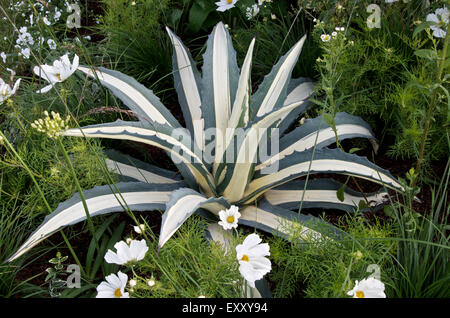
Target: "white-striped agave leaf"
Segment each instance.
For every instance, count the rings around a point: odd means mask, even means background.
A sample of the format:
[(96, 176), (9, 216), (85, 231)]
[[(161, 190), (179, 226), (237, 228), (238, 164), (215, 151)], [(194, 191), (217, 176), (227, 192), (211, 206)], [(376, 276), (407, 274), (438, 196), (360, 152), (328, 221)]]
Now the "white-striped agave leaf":
[(252, 172), (259, 145), (263, 136), (265, 131), (269, 128), (285, 114), (289, 112), (303, 103), (303, 100), (294, 104), (277, 109), (266, 115), (257, 119), (247, 131), (246, 135), (242, 144), (238, 150), (236, 158), (234, 162), (230, 164), (227, 164), (227, 175), (219, 186), (219, 191), (223, 190), (224, 196), (231, 202), (236, 202), (242, 198)]
[(180, 104), (187, 127), (194, 138), (198, 148), (204, 150), (204, 120), (202, 114), (201, 103), (201, 76), (191, 55), (180, 39), (168, 28), (166, 28), (174, 47), (173, 58), (173, 72), (175, 88), (177, 92), (179, 104)]
[(170, 199), (166, 206), (166, 209), (163, 215), (158, 245), (158, 248), (161, 248), (183, 223), (188, 218), (196, 211), (201, 208), (205, 209), (217, 215), (219, 211), (230, 207), (229, 203), (222, 197), (218, 198), (208, 198), (201, 194), (189, 188), (182, 188), (175, 191), (171, 194)]
[[(151, 184), (139, 182), (125, 182), (114, 185), (99, 186), (83, 192), (84, 197), (91, 217), (108, 213), (117, 212), (122, 212), (128, 209), (134, 211), (144, 211), (163, 210), (169, 199), (171, 193), (178, 188), (185, 186), (185, 184), (181, 182), (173, 184)], [(70, 199), (59, 204), (56, 210), (45, 218), (42, 224), (35, 230), (21, 247), (9, 258), (8, 262), (13, 260), (21, 256), (34, 246), (56, 232), (69, 225), (75, 224), (85, 220), (86, 215), (80, 195), (77, 193)]]
[[(280, 160), (296, 151), (302, 151), (314, 148), (319, 149), (330, 145), (336, 142), (336, 134), (332, 128), (320, 116), (313, 119), (306, 120), (304, 124), (296, 128), (291, 132), (287, 134), (280, 139), (279, 152), (271, 158), (257, 165), (255, 169), (258, 170), (275, 162)], [(350, 115), (342, 112), (336, 115), (334, 119), (337, 133), (337, 137), (340, 141), (349, 138), (366, 138), (370, 140), (376, 152), (378, 148), (378, 145), (374, 133), (368, 124), (359, 117)]]
[(225, 150), (225, 135), (232, 112), (232, 104), (235, 99), (238, 85), (239, 75), (239, 71), (236, 60), (236, 53), (233, 48), (231, 38), (222, 21), (216, 25), (207, 42), (207, 47), (203, 57), (204, 64), (202, 70), (202, 110), (205, 120), (205, 128), (214, 128), (216, 132), (214, 141), (210, 141), (213, 143), (215, 152), (214, 156), (213, 173), (217, 170), (220, 161)]
[(139, 119), (144, 125), (150, 125), (153, 123), (166, 124), (175, 128), (182, 127), (166, 107), (162, 104), (157, 96), (150, 90), (138, 82), (133, 78), (118, 71), (111, 70), (101, 67), (94, 71), (90, 67), (79, 66), (78, 69), (91, 77), (98, 78), (101, 84), (106, 87), (128, 107)]
[(288, 114), (287, 113), (277, 126), (279, 130), (279, 136), (283, 135), (287, 129), (291, 127), (296, 121), (299, 116), (305, 113), (308, 108), (312, 106), (312, 102), (308, 100), (313, 94), (314, 84), (312, 80), (307, 78), (298, 78), (290, 80), (287, 91), (287, 96), (283, 104), (284, 106), (301, 101), (305, 101), (300, 107), (296, 108)]
[(301, 52), (303, 45), (306, 39), (306, 35), (304, 35), (289, 51), (286, 55), (284, 55), (265, 78), (258, 88), (258, 89), (252, 97), (250, 107), (250, 115), (252, 120), (256, 117), (261, 117), (275, 109), (283, 106), (287, 96), (287, 91), (293, 69)]
[(252, 180), (247, 187), (242, 200), (238, 203), (250, 203), (266, 191), (277, 186), (308, 174), (323, 173), (332, 173), (348, 175), (366, 179), (398, 191), (405, 191), (401, 185), (388, 171), (381, 168), (372, 163), (364, 157), (346, 153), (338, 149), (333, 149), (323, 148), (297, 152), (287, 156), (279, 161), (279, 170), (272, 174), (267, 175), (256, 172)]
[[(115, 122), (88, 126), (80, 128), (69, 129), (61, 133), (67, 136), (98, 138), (104, 138), (133, 141), (145, 143), (162, 149), (168, 152), (178, 160), (189, 168), (197, 183), (206, 193), (213, 194), (214, 188), (212, 177), (210, 173), (203, 163), (202, 159), (197, 156), (198, 151), (191, 151), (191, 143), (185, 143), (191, 139), (188, 135), (183, 138), (178, 139), (174, 137), (174, 129), (167, 125), (163, 125), (154, 123), (151, 128), (145, 126), (140, 122), (133, 122), (118, 120)], [(183, 130), (178, 130), (176, 135), (183, 134)]]
[(167, 170), (150, 164), (121, 153), (113, 149), (105, 150), (106, 157), (105, 162), (108, 169), (118, 175), (121, 181), (139, 181), (149, 183), (176, 183), (181, 181), (180, 175), (173, 171)]
[[(361, 201), (365, 202), (366, 198), (369, 203), (370, 207), (376, 210), (380, 208), (382, 204), (388, 201), (388, 193), (384, 191), (380, 191), (375, 193), (371, 193), (363, 194), (348, 187), (344, 187), (344, 200), (342, 201), (338, 198), (337, 193), (344, 185), (332, 179), (320, 178), (322, 179), (310, 179), (306, 184), (305, 190), (305, 180), (295, 180), (271, 189), (264, 193), (264, 198), (273, 205), (291, 210), (298, 211), (300, 207), (305, 208), (337, 209), (349, 212), (356, 211)], [(367, 211), (370, 210), (366, 208), (361, 211)]]
[(240, 211), (241, 215), (239, 219), (239, 224), (243, 224), (263, 231), (275, 234), (282, 237), (289, 238), (292, 228), (298, 229), (301, 236), (304, 241), (330, 239), (339, 239), (344, 233), (335, 227), (319, 218), (301, 213), (299, 214), (275, 205), (270, 204), (266, 199), (258, 201), (257, 205), (244, 206)]

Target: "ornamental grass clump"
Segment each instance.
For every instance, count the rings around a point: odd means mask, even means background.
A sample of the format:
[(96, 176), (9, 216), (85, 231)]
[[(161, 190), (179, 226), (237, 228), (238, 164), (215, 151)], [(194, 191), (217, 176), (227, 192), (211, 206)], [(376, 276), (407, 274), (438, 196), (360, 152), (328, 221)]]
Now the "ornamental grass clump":
[[(173, 59), (174, 81), (186, 127), (182, 127), (178, 121), (151, 91), (127, 75), (109, 69), (79, 66), (78, 70), (99, 81), (134, 112), (139, 121), (121, 121), (70, 129), (59, 132), (63, 136), (116, 139), (139, 142), (158, 147), (167, 152), (179, 170), (178, 174), (111, 151), (105, 164), (124, 178), (123, 182), (98, 187), (78, 193), (58, 206), (31, 235), (9, 260), (14, 260), (63, 227), (86, 220), (85, 206), (90, 217), (112, 212), (164, 210), (158, 242), (159, 250), (191, 215), (197, 212), (216, 223), (219, 219), (219, 212), (237, 206), (240, 213), (238, 223), (271, 233), (283, 235), (285, 222), (300, 224), (306, 237), (333, 236), (337, 229), (322, 225), (318, 231), (315, 225), (328, 224), (317, 218), (298, 213), (302, 208), (317, 207), (353, 210), (362, 199), (374, 206), (383, 202), (385, 193), (364, 194), (354, 191), (331, 179), (299, 181), (294, 179), (316, 173), (335, 173), (364, 178), (400, 192), (402, 187), (391, 174), (362, 157), (326, 147), (338, 140), (357, 137), (370, 139), (375, 146), (375, 138), (369, 126), (361, 118), (338, 112), (331, 126), (322, 116), (312, 119), (288, 132), (299, 116), (304, 113), (309, 105), (308, 100), (313, 90), (313, 83), (305, 78), (290, 78), (307, 36), (302, 37), (278, 62), (252, 95), (251, 92), (251, 67), (255, 38), (251, 41), (246, 57), (239, 71), (231, 38), (223, 23), (218, 23), (209, 37), (201, 75), (188, 50), (174, 33), (167, 29), (174, 48)], [(339, 199), (335, 196), (338, 189), (345, 189)]]

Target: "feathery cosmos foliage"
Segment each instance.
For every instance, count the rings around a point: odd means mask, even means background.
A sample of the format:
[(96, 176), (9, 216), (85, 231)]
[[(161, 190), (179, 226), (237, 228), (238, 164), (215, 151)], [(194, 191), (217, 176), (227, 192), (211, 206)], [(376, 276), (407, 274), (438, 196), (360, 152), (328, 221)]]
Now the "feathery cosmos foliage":
[[(343, 113), (337, 114), (333, 128), (321, 117), (310, 120), (288, 133), (286, 131), (308, 107), (308, 99), (312, 94), (313, 83), (306, 78), (290, 79), (306, 38), (306, 34), (280, 59), (255, 92), (251, 94), (251, 67), (255, 38), (251, 42), (245, 59), (239, 71), (230, 35), (223, 24), (218, 23), (208, 39), (201, 75), (188, 50), (177, 36), (167, 29), (174, 47), (173, 64), (175, 87), (187, 127), (183, 127), (153, 93), (134, 79), (122, 73), (104, 68), (92, 69), (81, 65), (78, 70), (99, 81), (137, 115), (139, 121), (120, 121), (70, 129), (61, 132), (65, 136), (118, 139), (144, 143), (161, 148), (169, 154), (182, 175), (182, 180), (174, 173), (114, 152), (108, 152), (107, 166), (123, 177), (123, 181), (115, 185), (103, 186), (84, 191), (83, 195), (91, 216), (122, 211), (126, 208), (136, 211), (164, 210), (159, 241), (160, 249), (192, 213), (198, 212), (217, 221), (219, 212), (233, 205), (239, 206), (241, 216), (238, 223), (282, 235), (285, 222), (297, 222), (304, 230), (305, 237), (331, 236), (335, 232), (311, 226), (325, 221), (289, 210), (297, 210), (301, 201), (303, 207), (330, 207), (349, 210), (357, 206), (364, 194), (349, 189), (345, 189), (344, 202), (338, 199), (335, 191), (343, 186), (334, 180), (324, 179), (306, 182), (294, 180), (307, 174), (334, 173), (360, 177), (399, 191), (404, 190), (392, 175), (364, 158), (326, 147), (339, 139), (359, 137), (369, 138), (375, 146), (375, 138), (369, 126), (360, 118)], [(16, 259), (44, 239), (64, 227), (84, 220), (86, 216), (80, 196), (76, 195), (61, 204), (44, 221), (10, 259)], [(373, 206), (383, 202), (383, 192), (367, 195)], [(268, 148), (272, 141), (279, 141), (279, 148), (266, 155), (262, 150)]]

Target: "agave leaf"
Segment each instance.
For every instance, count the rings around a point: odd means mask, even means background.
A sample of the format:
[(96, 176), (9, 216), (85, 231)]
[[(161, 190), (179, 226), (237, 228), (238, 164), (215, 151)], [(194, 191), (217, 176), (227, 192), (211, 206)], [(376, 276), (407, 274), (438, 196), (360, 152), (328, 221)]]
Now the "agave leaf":
[(271, 204), (267, 201), (263, 199), (256, 205), (247, 206), (240, 210), (241, 216), (238, 223), (245, 225), (282, 237), (288, 238), (291, 233), (290, 229), (295, 228), (298, 232), (301, 239), (306, 241), (315, 240), (321, 240), (325, 237), (329, 239), (336, 239), (341, 236), (342, 232), (330, 224), (314, 216), (296, 213)]
[(157, 96), (151, 91), (131, 77), (120, 72), (100, 67), (95, 72), (89, 67), (81, 66), (77, 68), (89, 76), (98, 78), (101, 84), (111, 90), (112, 93), (117, 97), (122, 100), (125, 105), (132, 110), (145, 125), (150, 125), (154, 123), (166, 124), (176, 128), (181, 126), (166, 107), (162, 104)]
[(173, 59), (173, 73), (175, 86), (178, 96), (178, 100), (180, 104), (187, 127), (194, 137), (194, 140), (199, 148), (203, 150), (205, 148), (204, 143), (204, 119), (202, 118), (201, 101), (200, 93), (201, 89), (201, 79), (195, 63), (191, 56), (191, 55), (182, 42), (167, 26), (166, 29), (169, 35), (174, 48)]
[(159, 250), (185, 221), (198, 209), (203, 208), (217, 215), (219, 211), (231, 207), (223, 197), (217, 198), (208, 198), (201, 194), (189, 188), (182, 188), (175, 191), (170, 195), (170, 199), (166, 206), (166, 210), (162, 218), (161, 227), (158, 245)]
[[(197, 151), (191, 151), (191, 145), (187, 144), (190, 140), (190, 136), (186, 135), (179, 139), (174, 137), (175, 133), (173, 128), (167, 125), (153, 124), (151, 128), (148, 127), (144, 128), (142, 123), (138, 122), (129, 122), (118, 120), (115, 122), (89, 126), (65, 130), (62, 134), (66, 136), (116, 139), (121, 140), (127, 140), (145, 143), (162, 149), (168, 152), (177, 160), (186, 165), (190, 172), (194, 177), (197, 183), (209, 195), (213, 195), (213, 179), (209, 172), (202, 162), (200, 158), (196, 155)], [(178, 129), (176, 136), (184, 132)]]
[(213, 141), (215, 153), (214, 172), (216, 171), (225, 149), (225, 134), (232, 111), (232, 103), (235, 99), (239, 76), (239, 71), (236, 60), (236, 53), (233, 48), (231, 37), (221, 21), (215, 27), (208, 39), (206, 52), (203, 56), (204, 63), (203, 67), (202, 90), (202, 112), (205, 117), (205, 128), (214, 128), (216, 132), (214, 141)]
[[(356, 210), (360, 201), (365, 200), (363, 194), (344, 186), (344, 200), (340, 201), (337, 196), (337, 192), (344, 185), (332, 179), (313, 179), (308, 181), (305, 192), (305, 180), (295, 180), (271, 189), (264, 193), (264, 198), (273, 205), (292, 210), (297, 210), (301, 204), (302, 208), (313, 208), (336, 209), (352, 212)], [(380, 208), (383, 203), (387, 202), (388, 193), (383, 191), (381, 192), (365, 194), (371, 206), (376, 209)]]
[(251, 71), (252, 59), (255, 41), (255, 38), (253, 38), (249, 46), (245, 59), (243, 63), (242, 68), (239, 79), (238, 87), (236, 97), (234, 101), (233, 108), (229, 122), (228, 128), (232, 128), (243, 127), (247, 126), (249, 122), (249, 106), (251, 90)]
[(297, 152), (287, 156), (279, 162), (279, 171), (269, 175), (264, 175), (256, 171), (254, 178), (249, 184), (240, 203), (250, 202), (269, 189), (308, 174), (321, 173), (334, 173), (350, 175), (365, 179), (381, 184), (398, 191), (404, 191), (404, 189), (400, 184), (388, 171), (381, 168), (370, 162), (367, 158), (343, 152), (339, 149), (331, 149), (326, 148), (320, 149)]
[(280, 136), (296, 121), (298, 117), (306, 111), (312, 104), (308, 99), (313, 95), (314, 84), (311, 79), (305, 78), (296, 78), (289, 81), (287, 96), (284, 102), (284, 106), (300, 101), (305, 101), (300, 107), (295, 109), (288, 114), (286, 114), (278, 126)]
[(175, 183), (180, 182), (180, 176), (176, 172), (164, 169), (158, 167), (141, 161), (127, 155), (121, 153), (115, 150), (110, 149), (105, 152), (108, 158), (105, 161), (107, 168), (118, 174), (122, 181), (139, 181), (149, 183)]
[(238, 151), (237, 158), (235, 162), (227, 165), (227, 173), (229, 177), (226, 177), (223, 182), (219, 187), (219, 191), (224, 188), (223, 195), (231, 202), (235, 202), (242, 198), (246, 187), (252, 172), (252, 168), (255, 164), (259, 144), (264, 132), (285, 114), (302, 104), (303, 100), (294, 104), (277, 109), (266, 115), (252, 125), (247, 132), (243, 142)]
[(289, 51), (286, 55), (285, 54), (272, 69), (270, 73), (266, 76), (256, 92), (252, 97), (250, 108), (251, 114), (251, 119), (255, 118), (256, 116), (261, 117), (275, 109), (283, 106), (285, 100), (287, 95), (287, 91), (292, 71), (298, 59), (304, 43), (306, 39), (306, 35), (304, 35)]
[[(166, 203), (169, 199), (170, 194), (175, 190), (185, 185), (184, 183), (168, 184), (151, 184), (139, 182), (116, 183), (117, 193), (111, 185), (97, 187), (83, 192), (89, 212), (90, 217), (113, 212), (123, 212), (127, 207), (134, 211), (148, 211), (160, 209), (164, 209)], [(21, 247), (17, 250), (15, 254), (8, 259), (8, 262), (18, 258), (30, 249), (56, 232), (67, 226), (78, 223), (86, 219), (86, 214), (79, 194), (77, 192), (72, 198), (59, 204), (56, 210), (45, 218), (42, 224), (35, 230)]]
[[(280, 160), (296, 151), (302, 151), (310, 149), (316, 146), (316, 150), (322, 148), (336, 142), (336, 136), (334, 130), (323, 120), (322, 115), (311, 120), (306, 120), (304, 124), (298, 127), (280, 139), (280, 152), (257, 166), (254, 170), (259, 170), (275, 162)], [(341, 111), (334, 118), (339, 141), (350, 138), (368, 138), (371, 142), (376, 151), (378, 147), (373, 131), (367, 123), (359, 117), (350, 115)]]

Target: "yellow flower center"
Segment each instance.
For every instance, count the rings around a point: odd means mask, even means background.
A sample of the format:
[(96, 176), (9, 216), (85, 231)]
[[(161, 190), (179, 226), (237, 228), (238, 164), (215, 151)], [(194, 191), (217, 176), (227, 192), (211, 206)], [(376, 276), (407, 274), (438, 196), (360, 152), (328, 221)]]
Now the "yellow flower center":
[(58, 74), (56, 74), (59, 81), (61, 81), (61, 76), (58, 72)]
[(229, 4), (233, 4), (232, 3), (233, 0), (227, 0), (228, 5)]
[(120, 298), (122, 295), (121, 290), (122, 289), (118, 288), (114, 291), (114, 296), (118, 298)]
[(356, 297), (359, 298), (364, 298), (365, 296), (364, 292), (359, 290), (356, 292)]
[(249, 262), (249, 258), (248, 255), (244, 254), (241, 259), (243, 261)]
[(234, 216), (230, 216), (227, 218), (227, 222), (229, 223), (233, 223), (234, 221)]
[(1, 92), (3, 96), (5, 96), (6, 97), (8, 93), (6, 90), (2, 90), (2, 92)]

